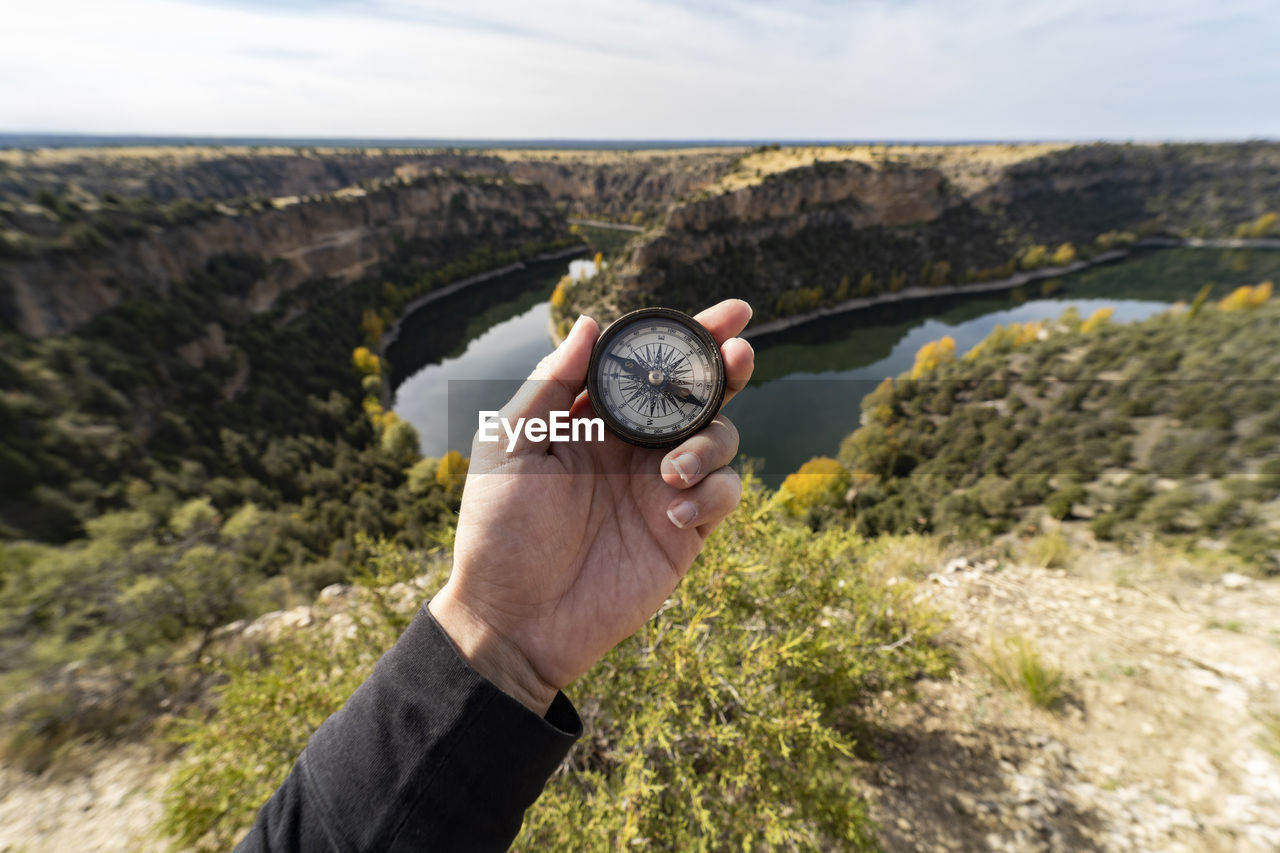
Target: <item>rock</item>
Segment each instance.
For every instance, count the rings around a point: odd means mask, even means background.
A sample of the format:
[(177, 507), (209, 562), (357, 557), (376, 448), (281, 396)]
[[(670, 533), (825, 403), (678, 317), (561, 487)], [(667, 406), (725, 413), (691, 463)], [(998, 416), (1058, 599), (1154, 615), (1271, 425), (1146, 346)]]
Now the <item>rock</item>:
[(1226, 589), (1241, 589), (1252, 583), (1252, 579), (1247, 576), (1233, 572), (1226, 572), (1220, 579), (1219, 583)]
[(349, 585), (339, 584), (332, 584), (322, 589), (318, 594), (316, 600), (318, 604), (322, 603), (327, 604), (343, 599), (349, 596), (352, 590)]

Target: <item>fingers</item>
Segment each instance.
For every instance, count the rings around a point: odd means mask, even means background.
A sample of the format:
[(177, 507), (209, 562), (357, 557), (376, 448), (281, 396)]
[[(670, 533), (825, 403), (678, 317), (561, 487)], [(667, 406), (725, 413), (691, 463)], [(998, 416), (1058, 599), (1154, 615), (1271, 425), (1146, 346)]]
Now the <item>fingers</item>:
[(754, 366), (754, 351), (746, 341), (735, 337), (745, 328), (752, 316), (752, 310), (749, 304), (740, 299), (729, 299), (721, 302), (699, 313), (695, 319), (705, 327), (720, 345), (726, 372), (727, 384), (724, 401), (725, 405), (749, 382)]
[(739, 442), (739, 435), (736, 428), (728, 418), (720, 416), (704, 429), (669, 452), (661, 461), (660, 472), (665, 483), (676, 488), (685, 489), (698, 485), (708, 474), (729, 464), (737, 453)]
[(752, 315), (752, 310), (749, 304), (739, 299), (728, 299), (700, 312), (694, 318), (709, 331), (718, 344), (722, 345), (729, 339), (739, 334), (746, 326)]
[(726, 376), (726, 389), (723, 404), (727, 404), (736, 394), (745, 388), (751, 378), (754, 368), (754, 350), (746, 340), (739, 338), (729, 338), (721, 347)]
[[(540, 418), (546, 420), (550, 411), (569, 411), (584, 388), (592, 347), (600, 332), (598, 325), (593, 319), (584, 315), (580, 317), (559, 347), (540, 361), (523, 385), (501, 411), (500, 415), (514, 425), (520, 418)], [(534, 447), (545, 452), (545, 444), (529, 441), (522, 434), (512, 452), (519, 453)]]
[(696, 528), (700, 535), (706, 536), (735, 509), (741, 497), (742, 484), (737, 472), (726, 466), (714, 471), (696, 486), (678, 494), (667, 508), (667, 515), (673, 525), (681, 529)]

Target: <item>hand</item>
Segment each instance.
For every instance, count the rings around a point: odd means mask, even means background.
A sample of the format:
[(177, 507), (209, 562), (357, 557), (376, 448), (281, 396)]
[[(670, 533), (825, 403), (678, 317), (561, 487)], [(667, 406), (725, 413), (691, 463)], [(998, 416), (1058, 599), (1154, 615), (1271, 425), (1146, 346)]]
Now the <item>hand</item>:
[[(584, 672), (611, 648), (640, 628), (659, 608), (687, 572), (707, 536), (738, 505), (742, 483), (729, 465), (739, 448), (736, 428), (721, 414), (705, 429), (668, 451), (637, 448), (606, 432), (604, 442), (534, 443), (522, 437), (511, 454), (504, 443), (474, 443), (459, 519), (451, 578), (428, 606), (470, 664), (497, 686), (539, 714), (544, 714), (558, 691)], [(582, 316), (559, 348), (544, 359), (500, 414), (514, 424), (519, 417), (546, 417), (551, 410), (569, 410), (574, 418), (593, 416), (584, 388), (591, 347), (601, 332), (594, 320)], [(744, 301), (728, 299), (696, 316), (720, 345), (727, 378), (725, 402), (745, 386), (754, 368), (754, 354), (748, 342), (735, 337), (750, 319), (751, 309)]]

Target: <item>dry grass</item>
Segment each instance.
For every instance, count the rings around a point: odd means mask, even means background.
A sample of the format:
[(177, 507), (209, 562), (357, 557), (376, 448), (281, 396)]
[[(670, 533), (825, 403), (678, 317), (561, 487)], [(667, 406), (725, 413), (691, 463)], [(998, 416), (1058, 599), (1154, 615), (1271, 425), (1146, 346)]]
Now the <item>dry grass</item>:
[(759, 183), (769, 175), (813, 164), (817, 161), (829, 162), (852, 161), (873, 164), (889, 160), (921, 168), (937, 168), (966, 192), (974, 192), (987, 186), (1009, 165), (1069, 147), (1060, 143), (997, 145), (896, 145), (804, 146), (755, 151), (744, 157), (736, 170), (724, 177), (712, 187), (712, 192), (728, 192)]
[(874, 577), (887, 578), (897, 577), (921, 580), (929, 574), (940, 570), (948, 559), (957, 555), (956, 548), (945, 546), (938, 537), (916, 534), (905, 534), (897, 536), (882, 536), (870, 541), (865, 559), (867, 567)]
[(1028, 542), (1023, 549), (1024, 558), (1029, 565), (1041, 568), (1065, 568), (1071, 563), (1072, 549), (1070, 543), (1062, 533), (1056, 531), (1044, 535), (1038, 536)]
[(1259, 722), (1263, 725), (1264, 733), (1260, 736), (1260, 741), (1263, 748), (1276, 758), (1280, 760), (1280, 714), (1274, 713), (1265, 713), (1258, 716)]
[(978, 661), (998, 685), (1012, 692), (1020, 694), (1034, 705), (1051, 711), (1062, 704), (1068, 696), (1065, 676), (1061, 667), (1046, 660), (1032, 639), (1021, 635), (1015, 635), (999, 640), (992, 636), (987, 654), (978, 656)]

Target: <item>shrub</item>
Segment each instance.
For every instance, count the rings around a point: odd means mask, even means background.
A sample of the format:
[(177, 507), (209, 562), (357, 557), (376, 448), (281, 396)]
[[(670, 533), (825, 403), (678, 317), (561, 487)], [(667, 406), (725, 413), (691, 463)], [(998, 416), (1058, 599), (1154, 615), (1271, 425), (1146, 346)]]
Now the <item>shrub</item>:
[(1225, 311), (1239, 311), (1255, 309), (1266, 303), (1272, 294), (1273, 286), (1272, 281), (1266, 281), (1254, 286), (1245, 285), (1238, 288), (1219, 302), (1219, 309)]
[(1079, 332), (1087, 334), (1092, 332), (1108, 322), (1114, 313), (1114, 307), (1106, 306), (1098, 309), (1082, 322), (1079, 328)]
[[(515, 850), (618, 850), (643, 843), (660, 850), (874, 848), (864, 804), (848, 780), (861, 704), (920, 675), (944, 673), (947, 662), (932, 641), (936, 618), (915, 601), (911, 583), (884, 585), (863, 569), (864, 542), (847, 530), (829, 528), (816, 535), (770, 511), (768, 495), (748, 477), (741, 506), (707, 542), (702, 555), (660, 613), (571, 687), (589, 730), (528, 814)], [(387, 617), (365, 615), (360, 638), (349, 643), (287, 642), (270, 651), (266, 668), (232, 667), (217, 710), (211, 717), (188, 719), (182, 738), (190, 745), (168, 793), (168, 828), (183, 844), (225, 850), (252, 820), (256, 810), (285, 775), (313, 727), (343, 701), (399, 629)], [(409, 563), (400, 551), (382, 546), (379, 561)]]
[(940, 365), (954, 360), (956, 344), (952, 336), (944, 336), (942, 339), (924, 344), (916, 353), (915, 360), (910, 376), (913, 380), (918, 379), (933, 371)]
[(353, 350), (352, 359), (352, 363), (361, 374), (378, 376), (381, 372), (381, 365), (378, 356), (370, 351), (367, 347), (361, 346)]
[(1087, 497), (1087, 492), (1083, 487), (1077, 484), (1069, 484), (1049, 495), (1045, 502), (1047, 510), (1050, 516), (1059, 520), (1064, 519), (1071, 515), (1073, 505), (1084, 501)]
[(1043, 245), (1033, 245), (1024, 252), (1021, 257), (1019, 262), (1021, 267), (1025, 270), (1032, 270), (1044, 265), (1048, 257), (1048, 248)]
[(779, 496), (793, 513), (800, 513), (821, 504), (834, 504), (841, 501), (850, 481), (850, 472), (839, 462), (829, 457), (816, 457), (807, 461), (795, 472), (789, 475), (781, 485)]
[(1067, 242), (1058, 246), (1054, 252), (1050, 260), (1050, 265), (1055, 266), (1064, 266), (1071, 263), (1076, 259), (1077, 253), (1075, 248), (1071, 243)]

